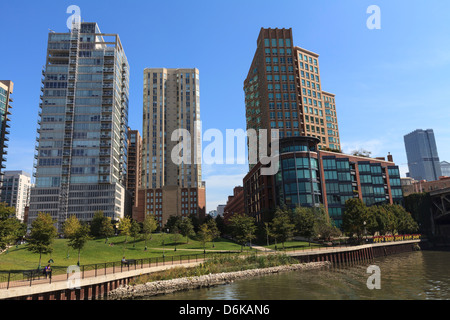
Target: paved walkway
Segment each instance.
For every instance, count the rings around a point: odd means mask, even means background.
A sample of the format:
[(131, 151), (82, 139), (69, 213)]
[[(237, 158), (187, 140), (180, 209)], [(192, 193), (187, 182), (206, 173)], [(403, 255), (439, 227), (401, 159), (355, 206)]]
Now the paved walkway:
[[(79, 286), (83, 286), (101, 283), (109, 281), (117, 280), (165, 270), (176, 267), (192, 267), (202, 263), (205, 259), (195, 259), (180, 261), (168, 261), (156, 263), (131, 265), (132, 266), (118, 266), (105, 268), (94, 270), (85, 270), (75, 279), (79, 279)], [(20, 280), (10, 281), (9, 288), (3, 287), (0, 291), (0, 300), (13, 297), (68, 289), (74, 278), (75, 273), (70, 274), (65, 274), (53, 275), (51, 279), (46, 279), (42, 274), (39, 279), (29, 280)]]

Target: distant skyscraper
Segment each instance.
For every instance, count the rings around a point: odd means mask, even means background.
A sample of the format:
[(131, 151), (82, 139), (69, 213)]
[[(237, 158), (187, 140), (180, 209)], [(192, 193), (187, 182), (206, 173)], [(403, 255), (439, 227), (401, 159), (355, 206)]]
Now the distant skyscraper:
[[(162, 227), (171, 215), (186, 216), (195, 215), (201, 217), (205, 216), (205, 185), (201, 178), (201, 164), (194, 161), (194, 156), (200, 152), (197, 148), (201, 145), (193, 143), (199, 139), (200, 129), (195, 121), (200, 121), (200, 104), (199, 73), (198, 69), (181, 69), (149, 68), (144, 70), (143, 121), (143, 147), (141, 164), (142, 168), (142, 179), (138, 202), (139, 210), (139, 220), (143, 220), (147, 214), (154, 214)], [(172, 140), (172, 133), (178, 129), (185, 129), (190, 133), (191, 139), (190, 151), (192, 158), (192, 162), (178, 164), (173, 162), (171, 156), (174, 149), (181, 142)]]
[(8, 80), (0, 80), (0, 188), (1, 186), (1, 173), (5, 166), (6, 158), (3, 156), (7, 153), (5, 149), (9, 146), (4, 142), (10, 140), (8, 139), (9, 131), (9, 125), (8, 123), (10, 119), (7, 116), (11, 114), (9, 109), (13, 107), (9, 104), (14, 101), (11, 96), (13, 92), (13, 82)]
[(79, 29), (74, 27), (70, 33), (49, 33), (46, 65), (43, 74), (41, 92), (40, 114), (35, 160), (35, 168), (36, 183), (31, 193), (28, 223), (32, 223), (39, 212), (49, 213), (61, 225), (71, 214), (83, 221), (90, 221), (96, 211), (103, 211), (104, 215), (113, 219), (123, 218), (125, 202), (128, 100), (129, 66), (118, 34), (102, 34), (96, 23), (82, 22)]
[(441, 172), (443, 176), (449, 176), (450, 178), (450, 163), (446, 161), (441, 161), (440, 165), (441, 167)]
[(224, 211), (224, 209), (226, 205), (224, 204), (220, 205), (218, 205), (217, 208), (217, 215), (221, 216), (222, 217), (223, 217)]
[(416, 180), (424, 180), (431, 181), (438, 180), (442, 174), (434, 134), (432, 129), (423, 130), (419, 129), (404, 136), (405, 147), (406, 151), (409, 170), (409, 177), (410, 177)]
[(15, 207), (16, 211), (16, 217), (20, 220), (24, 220), (25, 209), (29, 204), (29, 195), (31, 184), (31, 177), (29, 173), (19, 170), (15, 171), (5, 171), (4, 176), (3, 184), (1, 192), (1, 201), (6, 202), (8, 206)]

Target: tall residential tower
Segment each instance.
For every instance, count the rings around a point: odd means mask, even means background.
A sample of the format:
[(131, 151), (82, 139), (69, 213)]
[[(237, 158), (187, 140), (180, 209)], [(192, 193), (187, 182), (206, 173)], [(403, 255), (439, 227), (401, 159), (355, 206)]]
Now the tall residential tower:
[(84, 22), (67, 33), (49, 33), (46, 63), (43, 74), (35, 161), (35, 171), (36, 183), (31, 192), (29, 215), (29, 224), (33, 221), (39, 212), (49, 213), (61, 225), (70, 214), (83, 221), (90, 221), (96, 211), (103, 211), (105, 216), (117, 219), (124, 216), (126, 167), (129, 68), (126, 56), (118, 35), (101, 33), (96, 23)]
[(7, 154), (6, 148), (8, 147), (6, 141), (10, 140), (8, 137), (9, 133), (9, 126), (8, 122), (10, 120), (8, 116), (11, 114), (10, 109), (12, 108), (11, 103), (13, 100), (11, 96), (13, 92), (14, 85), (12, 81), (8, 80), (0, 80), (0, 188), (1, 186), (1, 179), (2, 171), (5, 167), (6, 158), (3, 156)]
[(292, 29), (266, 29), (262, 28), (257, 40), (257, 48), (249, 71), (244, 83), (247, 129), (264, 129), (268, 130), (270, 138), (272, 129), (279, 129), (279, 138), (305, 136), (311, 136), (319, 139), (318, 149), (325, 149), (340, 150), (340, 142), (334, 94), (323, 91), (319, 66), (319, 55), (308, 50), (295, 46), (293, 42)]
[[(139, 220), (143, 220), (146, 214), (154, 214), (162, 227), (166, 222), (171, 215), (186, 216), (194, 215), (200, 217), (205, 216), (205, 185), (201, 177), (201, 163), (194, 160), (201, 150), (200, 137), (201, 132), (200, 119), (200, 102), (199, 73), (198, 69), (182, 69), (148, 68), (144, 70), (143, 115), (143, 142), (141, 167), (142, 171), (142, 179), (139, 194)], [(186, 163), (177, 163), (173, 161), (172, 154), (181, 141), (176, 136), (177, 129), (183, 129), (190, 134), (190, 144), (184, 152), (190, 152), (192, 158)]]

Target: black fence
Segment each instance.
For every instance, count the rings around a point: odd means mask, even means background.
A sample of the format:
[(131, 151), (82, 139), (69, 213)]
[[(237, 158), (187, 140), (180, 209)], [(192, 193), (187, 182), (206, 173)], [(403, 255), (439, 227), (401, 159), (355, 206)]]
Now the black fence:
[(218, 255), (229, 254), (244, 254), (247, 252), (235, 251), (219, 251), (217, 252), (204, 252), (200, 254), (193, 254), (166, 256), (137, 259), (130, 259), (123, 261), (110, 262), (66, 267), (52, 266), (51, 273), (45, 275), (44, 269), (22, 270), (0, 271), (0, 289), (8, 289), (14, 287), (27, 286), (31, 286), (35, 284), (41, 284), (50, 283), (58, 281), (67, 281), (73, 274), (73, 272), (79, 272), (79, 276), (82, 280), (88, 277), (94, 277), (147, 268), (160, 266), (181, 264), (186, 263), (203, 261), (207, 258), (211, 258)]

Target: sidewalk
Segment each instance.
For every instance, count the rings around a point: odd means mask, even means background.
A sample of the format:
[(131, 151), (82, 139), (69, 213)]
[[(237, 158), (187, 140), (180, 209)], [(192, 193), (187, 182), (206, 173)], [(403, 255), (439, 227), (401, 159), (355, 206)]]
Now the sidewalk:
[(48, 292), (68, 289), (73, 280), (78, 280), (80, 287), (137, 276), (144, 274), (156, 272), (176, 267), (192, 267), (202, 263), (205, 259), (198, 259), (193, 262), (184, 261), (175, 263), (168, 261), (157, 263), (139, 265), (135, 265), (128, 267), (103, 268), (101, 269), (84, 271), (84, 274), (79, 274), (76, 278), (74, 273), (70, 274), (65, 274), (53, 275), (51, 279), (47, 279), (43, 276), (38, 280), (33, 280), (30, 286), (30, 280), (19, 280), (11, 281), (8, 289), (4, 288), (0, 290), (0, 300), (19, 296), (43, 293)]

